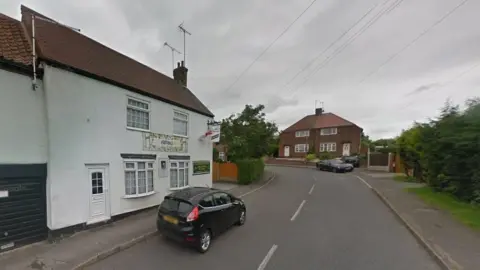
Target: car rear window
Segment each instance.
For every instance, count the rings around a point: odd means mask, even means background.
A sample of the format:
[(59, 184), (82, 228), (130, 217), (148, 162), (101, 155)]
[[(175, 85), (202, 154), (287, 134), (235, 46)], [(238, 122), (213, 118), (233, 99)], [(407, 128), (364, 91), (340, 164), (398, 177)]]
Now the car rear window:
[(166, 198), (161, 204), (161, 208), (168, 211), (177, 212), (181, 214), (189, 213), (193, 208), (193, 207), (190, 203), (170, 198)]

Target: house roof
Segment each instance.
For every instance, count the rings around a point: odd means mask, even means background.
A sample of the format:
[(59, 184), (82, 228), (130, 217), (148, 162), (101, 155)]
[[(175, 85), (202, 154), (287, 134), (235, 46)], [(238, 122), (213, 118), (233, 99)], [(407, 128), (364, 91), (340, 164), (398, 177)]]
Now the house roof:
[(319, 115), (308, 115), (303, 118), (292, 125), (282, 132), (291, 132), (300, 130), (304, 130), (324, 128), (332, 127), (351, 126), (356, 126), (355, 124), (335, 114), (331, 113), (323, 113)]
[(4, 18), (0, 26), (0, 57), (5, 57), (23, 64), (29, 64), (30, 46), (25, 47), (32, 34), (32, 14), (40, 18), (35, 20), (36, 50), (40, 59), (94, 78), (118, 85), (124, 88), (132, 90), (199, 113), (204, 115), (213, 117), (213, 113), (187, 88), (180, 85), (171, 78), (108, 47), (80, 33), (22, 5), (22, 23), (26, 31), (22, 31), (21, 25), (18, 21), (7, 23)]
[(29, 43), (25, 36), (24, 31), (20, 22), (12, 18), (2, 14), (0, 14), (0, 58), (14, 63), (29, 66), (32, 62), (32, 55)]

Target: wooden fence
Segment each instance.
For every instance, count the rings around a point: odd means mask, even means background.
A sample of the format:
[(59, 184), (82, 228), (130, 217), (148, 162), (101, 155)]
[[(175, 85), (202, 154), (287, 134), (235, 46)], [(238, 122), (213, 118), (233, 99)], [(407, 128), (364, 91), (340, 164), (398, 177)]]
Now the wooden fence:
[(218, 181), (226, 181), (235, 182), (237, 181), (238, 171), (236, 164), (232, 163), (219, 163), (215, 162), (213, 163), (212, 172), (212, 180), (213, 182)]

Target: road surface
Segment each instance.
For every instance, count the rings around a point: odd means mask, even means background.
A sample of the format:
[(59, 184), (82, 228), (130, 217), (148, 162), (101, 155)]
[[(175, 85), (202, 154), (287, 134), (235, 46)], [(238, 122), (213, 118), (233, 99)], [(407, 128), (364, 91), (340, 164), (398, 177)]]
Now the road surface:
[(235, 227), (215, 239), (208, 253), (202, 254), (157, 236), (97, 263), (87, 269), (115, 269), (120, 270), (140, 269), (145, 270), (152, 269), (218, 269), (241, 270), (254, 269), (278, 270), (303, 269), (307, 270), (332, 269), (379, 270), (421, 270), (440, 269), (408, 231), (362, 181), (350, 174), (336, 174), (308, 169), (277, 167), (270, 167), (276, 174), (276, 178), (263, 188), (244, 197), (247, 208), (247, 223), (241, 227)]

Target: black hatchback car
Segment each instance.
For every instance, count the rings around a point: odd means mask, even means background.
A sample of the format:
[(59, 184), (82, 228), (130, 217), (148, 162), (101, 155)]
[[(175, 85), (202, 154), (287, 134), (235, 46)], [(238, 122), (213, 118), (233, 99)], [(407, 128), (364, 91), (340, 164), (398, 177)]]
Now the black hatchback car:
[(352, 164), (349, 164), (337, 159), (332, 159), (334, 160), (322, 160), (316, 163), (316, 165), (317, 169), (325, 171), (331, 171), (335, 173), (340, 172), (349, 172), (353, 171), (354, 167)]
[(188, 244), (196, 248), (200, 252), (205, 253), (210, 247), (212, 238), (234, 225), (243, 225), (246, 220), (246, 208), (244, 202), (240, 199), (226, 192), (220, 190), (204, 187), (191, 187), (173, 193), (165, 197), (158, 210), (157, 223), (157, 228), (160, 233), (166, 237), (174, 240)]

